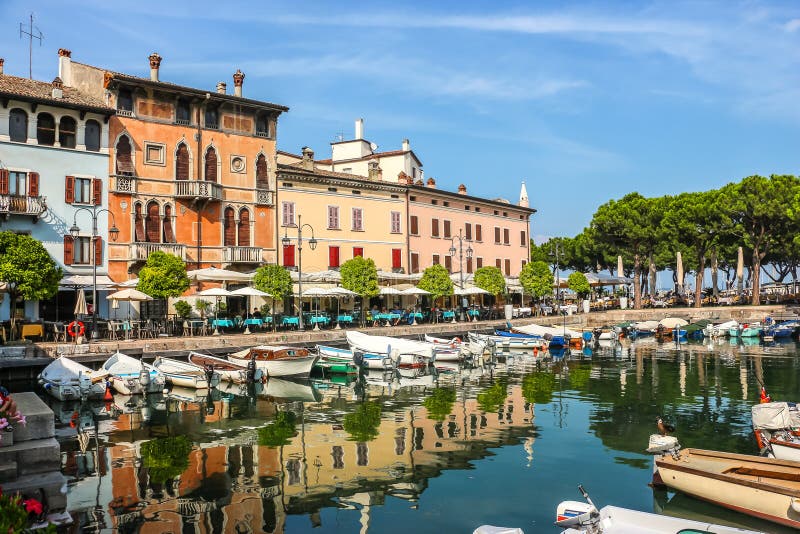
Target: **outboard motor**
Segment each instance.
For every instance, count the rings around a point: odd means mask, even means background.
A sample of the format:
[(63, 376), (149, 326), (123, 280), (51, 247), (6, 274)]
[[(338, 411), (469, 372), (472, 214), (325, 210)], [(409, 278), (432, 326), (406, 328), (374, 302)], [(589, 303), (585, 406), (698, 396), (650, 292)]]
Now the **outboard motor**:
[(256, 364), (254, 356), (253, 358), (252, 358), (248, 361), (247, 368), (247, 373), (248, 381), (253, 381), (255, 380), (256, 368)]
[(364, 362), (364, 356), (362, 352), (358, 351), (354, 351), (353, 356), (353, 361), (358, 367), (362, 367)]
[(143, 389), (143, 390), (147, 390), (149, 385), (150, 385), (151, 379), (149, 371), (143, 365), (139, 375), (139, 381)]
[(596, 525), (600, 518), (598, 510), (582, 486), (579, 485), (579, 490), (587, 502), (569, 501), (565, 501), (560, 503), (557, 508), (557, 516), (555, 524), (564, 529), (576, 527), (584, 527)]
[(212, 381), (214, 374), (214, 369), (213, 365), (207, 365), (205, 368), (205, 373), (207, 381), (209, 385), (209, 387), (211, 387)]

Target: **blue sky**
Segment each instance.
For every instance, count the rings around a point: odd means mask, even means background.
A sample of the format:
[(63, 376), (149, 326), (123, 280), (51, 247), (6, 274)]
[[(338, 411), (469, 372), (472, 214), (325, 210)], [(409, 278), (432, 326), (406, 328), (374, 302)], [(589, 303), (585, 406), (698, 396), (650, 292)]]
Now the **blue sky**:
[(800, 156), (800, 2), (629, 2), (368, 2), (153, 2), (3, 0), (0, 4), (0, 56), (6, 57), (5, 73), (27, 76), (27, 42), (19, 39), (18, 25), (32, 9), (45, 39), (42, 47), (34, 46), (34, 78), (49, 80), (56, 74), (56, 49), (71, 48), (74, 60), (133, 74), (148, 75), (147, 55), (156, 50), (164, 57), (161, 76), (165, 80), (212, 90), (221, 79), (232, 89), (231, 74), (239, 67), (246, 73), (244, 95), (290, 106), (279, 125), (279, 149), (294, 151), (307, 144), (321, 157), (330, 156), (329, 144), (339, 132), (352, 137), (354, 118), (364, 117), (366, 136), (383, 150), (397, 149), (406, 137), (440, 187), (453, 190), (463, 181), (471, 194), (517, 199), (521, 179), (527, 182), (532, 204), (539, 210), (532, 227), (535, 235), (573, 235), (583, 229), (598, 205), (636, 189), (649, 196), (717, 187), (751, 174), (797, 173)]

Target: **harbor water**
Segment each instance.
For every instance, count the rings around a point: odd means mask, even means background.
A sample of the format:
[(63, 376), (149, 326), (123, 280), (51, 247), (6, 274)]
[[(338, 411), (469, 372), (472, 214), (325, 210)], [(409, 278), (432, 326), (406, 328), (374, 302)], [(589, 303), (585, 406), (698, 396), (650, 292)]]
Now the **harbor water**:
[(607, 504), (773, 532), (789, 530), (671, 492), (651, 488), (652, 457), (643, 452), (659, 414), (674, 425), (682, 446), (758, 454), (750, 422), (750, 407), (758, 402), (762, 383), (775, 400), (798, 400), (798, 346), (792, 342), (769, 346), (724, 340), (677, 345), (647, 339), (569, 352), (560, 357), (534, 358), (532, 352), (507, 355), (488, 368), (462, 368), (453, 363), (436, 371), (407, 371), (297, 382), (274, 380), (246, 388), (232, 387), (206, 395), (179, 389), (145, 398), (116, 396), (113, 402), (74, 404), (53, 402), (61, 444), (63, 472), (69, 478), (68, 507), (83, 532), (470, 532), (482, 523), (520, 527), (528, 533), (560, 531), (553, 524), (558, 502), (581, 499), (576, 486), (582, 484), (599, 507)]

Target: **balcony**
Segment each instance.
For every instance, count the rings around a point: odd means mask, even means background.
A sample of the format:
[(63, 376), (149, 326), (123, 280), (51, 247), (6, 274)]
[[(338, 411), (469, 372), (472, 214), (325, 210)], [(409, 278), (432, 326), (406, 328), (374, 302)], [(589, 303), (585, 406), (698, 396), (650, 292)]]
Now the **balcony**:
[(116, 114), (117, 116), (128, 117), (133, 117), (133, 112), (132, 110), (122, 109), (118, 109), (116, 110)]
[(263, 206), (274, 206), (274, 191), (262, 189), (256, 189), (256, 205)]
[(263, 249), (260, 247), (227, 246), (224, 250), (225, 263), (231, 264), (240, 263), (250, 263), (259, 264), (263, 262)]
[(29, 216), (37, 218), (43, 214), (47, 209), (46, 198), (38, 196), (0, 195), (0, 215), (6, 217), (9, 215), (18, 215)]
[(111, 175), (111, 184), (110, 191), (115, 193), (126, 194), (135, 194), (137, 191), (137, 182), (136, 177), (132, 176), (118, 175)]
[(180, 198), (188, 198), (198, 200), (210, 200), (219, 201), (223, 198), (221, 185), (215, 182), (194, 180), (177, 180), (175, 183), (175, 197)]
[(169, 243), (131, 243), (130, 248), (129, 260), (134, 261), (146, 261), (152, 252), (159, 251), (177, 256), (186, 261), (186, 245)]

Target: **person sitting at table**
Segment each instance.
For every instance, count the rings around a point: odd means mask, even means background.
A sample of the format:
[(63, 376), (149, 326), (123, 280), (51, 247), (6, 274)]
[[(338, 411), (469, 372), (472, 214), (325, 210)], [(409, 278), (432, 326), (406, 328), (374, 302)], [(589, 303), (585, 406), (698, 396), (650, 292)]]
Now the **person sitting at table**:
[(254, 318), (260, 319), (262, 318), (262, 314), (259, 308), (254, 308), (254, 309), (251, 315)]

